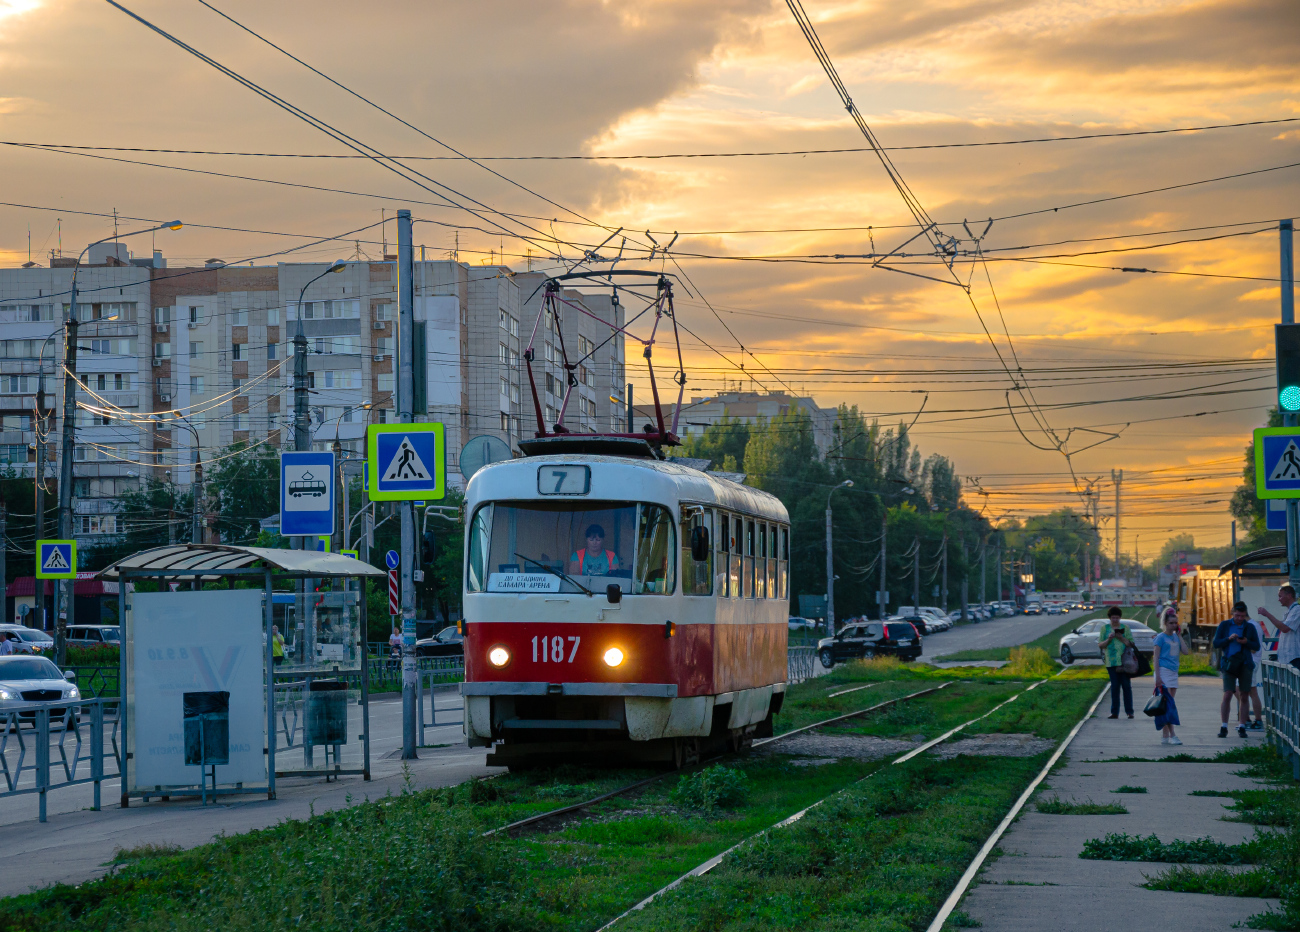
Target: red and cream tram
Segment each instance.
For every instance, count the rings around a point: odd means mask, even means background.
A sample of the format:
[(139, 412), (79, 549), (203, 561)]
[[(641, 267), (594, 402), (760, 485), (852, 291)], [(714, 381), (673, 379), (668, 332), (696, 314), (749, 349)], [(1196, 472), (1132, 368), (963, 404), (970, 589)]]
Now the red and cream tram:
[(785, 690), (790, 542), (788, 512), (773, 495), (660, 458), (546, 453), (489, 465), (474, 473), (467, 490), (464, 723), (469, 745), (492, 747), (487, 763), (515, 765), (577, 757), (689, 763), (711, 747), (739, 744), (768, 733)]

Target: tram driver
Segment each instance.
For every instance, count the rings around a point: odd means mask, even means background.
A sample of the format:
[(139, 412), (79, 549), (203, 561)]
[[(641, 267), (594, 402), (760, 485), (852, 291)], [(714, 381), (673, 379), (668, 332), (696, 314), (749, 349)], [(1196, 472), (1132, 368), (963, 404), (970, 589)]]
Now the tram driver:
[(608, 576), (611, 571), (619, 569), (620, 564), (614, 551), (605, 549), (605, 533), (602, 525), (593, 523), (586, 528), (586, 548), (571, 554), (569, 571), (570, 575), (591, 576)]

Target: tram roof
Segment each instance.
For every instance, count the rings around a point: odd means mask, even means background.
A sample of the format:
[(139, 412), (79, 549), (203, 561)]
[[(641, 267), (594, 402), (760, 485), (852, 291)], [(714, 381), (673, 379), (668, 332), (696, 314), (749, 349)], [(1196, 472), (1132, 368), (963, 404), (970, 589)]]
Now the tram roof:
[[(546, 501), (582, 499), (609, 501), (691, 502), (716, 506), (785, 522), (789, 521), (788, 511), (779, 499), (769, 493), (677, 463), (657, 460), (573, 454), (527, 457), (490, 464), (475, 472), (468, 485), (466, 496), (469, 506), (490, 500), (533, 500)], [(538, 494), (537, 468), (559, 464), (592, 466), (590, 492), (583, 496), (553, 496)]]

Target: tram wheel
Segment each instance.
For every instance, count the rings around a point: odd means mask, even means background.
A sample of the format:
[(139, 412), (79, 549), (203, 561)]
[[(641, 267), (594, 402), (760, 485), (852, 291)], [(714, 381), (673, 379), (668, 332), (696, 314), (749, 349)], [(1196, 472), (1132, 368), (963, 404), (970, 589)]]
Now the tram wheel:
[(673, 744), (673, 761), (675, 769), (681, 769), (698, 764), (700, 759), (700, 750), (698, 738), (675, 738)]

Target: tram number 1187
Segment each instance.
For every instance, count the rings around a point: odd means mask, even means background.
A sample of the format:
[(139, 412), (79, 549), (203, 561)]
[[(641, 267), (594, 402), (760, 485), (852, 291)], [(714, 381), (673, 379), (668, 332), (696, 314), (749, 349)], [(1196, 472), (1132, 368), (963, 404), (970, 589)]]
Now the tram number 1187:
[(581, 638), (577, 636), (570, 636), (566, 639), (571, 645), (571, 649), (568, 653), (567, 662), (565, 658), (565, 637), (555, 636), (550, 638), (543, 636), (533, 636), (532, 641), (532, 662), (539, 662), (570, 663), (574, 662)]

